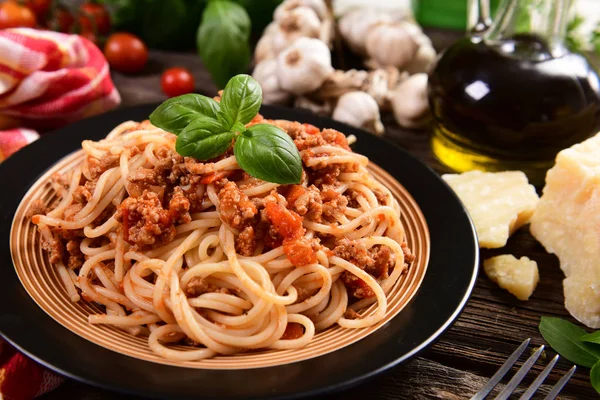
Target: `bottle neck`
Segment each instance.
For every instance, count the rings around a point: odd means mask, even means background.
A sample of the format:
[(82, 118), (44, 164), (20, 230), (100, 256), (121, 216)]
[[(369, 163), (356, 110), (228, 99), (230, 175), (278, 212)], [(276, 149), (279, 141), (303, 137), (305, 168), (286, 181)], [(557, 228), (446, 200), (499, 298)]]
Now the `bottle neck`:
[(498, 42), (524, 35), (531, 35), (545, 42), (552, 56), (556, 57), (560, 56), (566, 52), (565, 43), (566, 31), (572, 0), (503, 0), (498, 9), (497, 14), (490, 28), (483, 36), (484, 40), (491, 42)]

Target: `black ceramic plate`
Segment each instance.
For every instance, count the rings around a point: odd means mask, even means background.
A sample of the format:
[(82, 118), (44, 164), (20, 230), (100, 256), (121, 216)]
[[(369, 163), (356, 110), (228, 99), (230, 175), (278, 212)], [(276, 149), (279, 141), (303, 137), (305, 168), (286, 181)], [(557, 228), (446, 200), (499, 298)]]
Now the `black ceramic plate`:
[(149, 105), (119, 110), (72, 124), (27, 146), (0, 165), (0, 225), (0, 334), (17, 348), (44, 365), (64, 375), (96, 386), (128, 393), (153, 397), (241, 399), (256, 398), (295, 398), (348, 388), (407, 360), (429, 345), (455, 321), (470, 296), (478, 271), (478, 249), (474, 228), (464, 208), (456, 196), (437, 174), (405, 151), (387, 141), (346, 125), (302, 111), (264, 106), (261, 111), (266, 117), (296, 120), (322, 127), (334, 128), (359, 138), (354, 150), (365, 155), (396, 178), (411, 194), (422, 210), (430, 231), (431, 249), (429, 265), (420, 289), (408, 305), (388, 323), (362, 340), (331, 353), (305, 361), (274, 367), (238, 370), (211, 370), (187, 369), (134, 359), (106, 349), (74, 334), (55, 321), (36, 305), (22, 286), (12, 265), (9, 243), (11, 222), (19, 203), (31, 185), (53, 164), (66, 155), (78, 149), (83, 139), (101, 139), (115, 126), (123, 121), (146, 119), (156, 105)]

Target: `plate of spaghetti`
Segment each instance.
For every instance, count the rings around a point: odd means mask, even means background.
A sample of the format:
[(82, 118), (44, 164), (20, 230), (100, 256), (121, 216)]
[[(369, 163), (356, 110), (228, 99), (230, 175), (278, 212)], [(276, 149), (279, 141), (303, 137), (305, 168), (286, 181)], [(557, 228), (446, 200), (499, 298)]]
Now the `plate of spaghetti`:
[(28, 146), (0, 165), (3, 262), (0, 278), (0, 333), (12, 344), (43, 364), (67, 376), (110, 389), (154, 397), (187, 398), (297, 397), (345, 388), (408, 359), (436, 339), (456, 319), (470, 295), (477, 272), (478, 259), (474, 229), (461, 203), (436, 174), (409, 154), (386, 141), (340, 123), (305, 112), (266, 106), (242, 128), (254, 132), (278, 128), (296, 148), (301, 168), (294, 183), (280, 183), (268, 160), (248, 164), (236, 137), (217, 156), (202, 160), (185, 154), (179, 142), (185, 131), (178, 136), (146, 120), (156, 107), (151, 105), (121, 110), (75, 123)]

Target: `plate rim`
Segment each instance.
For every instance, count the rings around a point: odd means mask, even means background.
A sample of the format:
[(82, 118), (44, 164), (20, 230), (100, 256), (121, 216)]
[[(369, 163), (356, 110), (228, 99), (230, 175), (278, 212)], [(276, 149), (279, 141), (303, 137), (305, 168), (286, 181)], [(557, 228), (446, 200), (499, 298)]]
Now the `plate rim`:
[[(389, 146), (397, 153), (418, 164), (420, 168), (435, 176), (439, 182), (449, 190), (451, 195), (463, 211), (472, 234), (473, 254), (470, 279), (461, 298), (454, 310), (449, 316), (436, 330), (409, 351), (375, 368), (354, 377), (301, 392), (277, 394), (272, 392), (267, 398), (289, 399), (323, 394), (350, 388), (410, 359), (434, 343), (446, 331), (452, 326), (464, 309), (472, 293), (479, 271), (479, 255), (476, 232), (473, 223), (462, 202), (434, 170), (409, 152), (386, 138), (379, 137), (376, 139)], [(20, 344), (20, 338), (10, 338), (5, 333), (6, 320), (4, 315), (0, 315), (0, 335), (12, 345), (22, 352), (46, 367), (68, 377), (93, 386), (124, 393), (148, 396), (154, 395), (147, 390), (143, 392), (129, 388), (119, 387), (106, 382), (99, 382), (74, 371), (68, 371), (36, 355), (37, 351), (31, 351)], [(50, 140), (45, 137), (54, 137), (67, 129), (72, 131), (79, 127), (92, 126), (95, 120), (109, 119), (111, 115), (124, 115), (151, 109), (157, 105), (153, 103), (121, 108), (95, 117), (82, 120), (43, 136), (39, 141), (23, 149), (17, 157), (22, 159)], [(305, 110), (293, 109), (264, 105), (261, 111), (271, 115), (286, 114), (293, 114), (297, 120), (309, 120), (319, 126), (332, 126), (346, 133), (360, 132), (361, 137), (369, 134), (357, 129), (327, 118), (315, 115)], [(40, 171), (39, 176), (61, 159), (72, 151), (67, 148), (59, 154), (52, 164), (37, 167)], [(0, 172), (5, 172), (15, 161), (10, 161), (12, 157), (0, 165)], [(10, 269), (19, 285), (16, 290), (24, 290), (11, 262)], [(2, 226), (0, 236), (4, 236), (11, 227), (12, 217), (9, 223)], [(374, 161), (404, 186), (403, 182), (391, 171), (382, 166), (380, 162)], [(420, 288), (409, 303), (409, 306), (419, 296), (419, 292), (428, 279), (427, 273)], [(2, 250), (0, 256), (4, 258), (8, 243), (0, 243)], [(101, 349), (129, 359), (128, 356), (103, 348)], [(33, 182), (26, 182), (24, 191), (27, 192)], [(233, 373), (242, 372), (248, 370), (229, 370)], [(188, 371), (181, 367), (172, 366), (168, 367)], [(239, 398), (235, 397), (219, 396), (214, 398)], [(265, 367), (266, 370), (285, 366)], [(427, 220), (427, 225), (431, 234), (431, 224)], [(405, 311), (402, 311), (391, 320), (399, 317)], [(163, 396), (165, 393), (155, 393), (154, 396)], [(181, 397), (174, 396), (173, 398), (190, 398), (185, 396)], [(408, 192), (414, 197), (412, 191), (407, 188)], [(431, 250), (429, 264), (434, 250)], [(328, 355), (313, 358), (317, 360)], [(64, 327), (52, 319), (53, 323)], [(3, 210), (4, 206), (0, 204), (0, 210)], [(30, 299), (36, 307), (38, 305)], [(361, 340), (368, 340), (370, 336)], [(419, 202), (415, 200), (421, 209)]]

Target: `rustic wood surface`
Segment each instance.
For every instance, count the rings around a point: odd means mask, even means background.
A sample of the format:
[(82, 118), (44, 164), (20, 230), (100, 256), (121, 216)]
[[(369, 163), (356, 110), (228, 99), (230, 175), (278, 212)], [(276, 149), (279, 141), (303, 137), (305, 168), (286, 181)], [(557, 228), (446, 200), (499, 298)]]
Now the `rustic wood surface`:
[[(559, 316), (573, 320), (565, 309), (562, 287), (563, 275), (555, 256), (547, 254), (525, 227), (513, 235), (504, 249), (481, 251), (481, 260), (500, 254), (512, 254), (517, 257), (526, 256), (538, 262), (540, 273), (540, 282), (531, 299), (525, 302), (520, 301), (490, 281), (481, 270), (471, 299), (455, 325), (432, 346), (410, 362), (396, 368), (354, 389), (324, 397), (329, 400), (356, 399), (390, 400), (395, 399), (469, 399), (492, 375), (521, 342), (528, 337), (532, 338), (532, 348), (545, 343), (538, 330), (540, 316)], [(197, 55), (152, 51), (145, 73), (135, 76), (113, 75), (125, 106), (161, 101), (165, 99), (160, 90), (160, 73), (169, 66), (185, 66), (195, 74), (197, 92), (212, 95), (217, 90)], [(433, 158), (428, 145), (428, 131), (408, 132), (397, 127), (391, 115), (384, 115), (386, 137), (419, 157), (440, 173), (448, 172)], [(58, 389), (42, 397), (43, 400), (73, 399), (96, 400), (132, 398), (91, 387), (69, 379)], [(589, 369), (579, 368), (560, 396), (565, 399), (589, 399), (598, 397), (589, 382)], [(455, 33), (429, 31), (437, 48), (442, 48), (459, 36)], [(547, 380), (547, 384), (554, 384), (573, 364), (561, 359)], [(534, 376), (542, 370), (544, 365), (555, 353), (551, 350), (546, 350), (543, 361), (533, 368)], [(449, 264), (448, 268), (460, 268)], [(528, 377), (524, 383), (533, 381)]]

